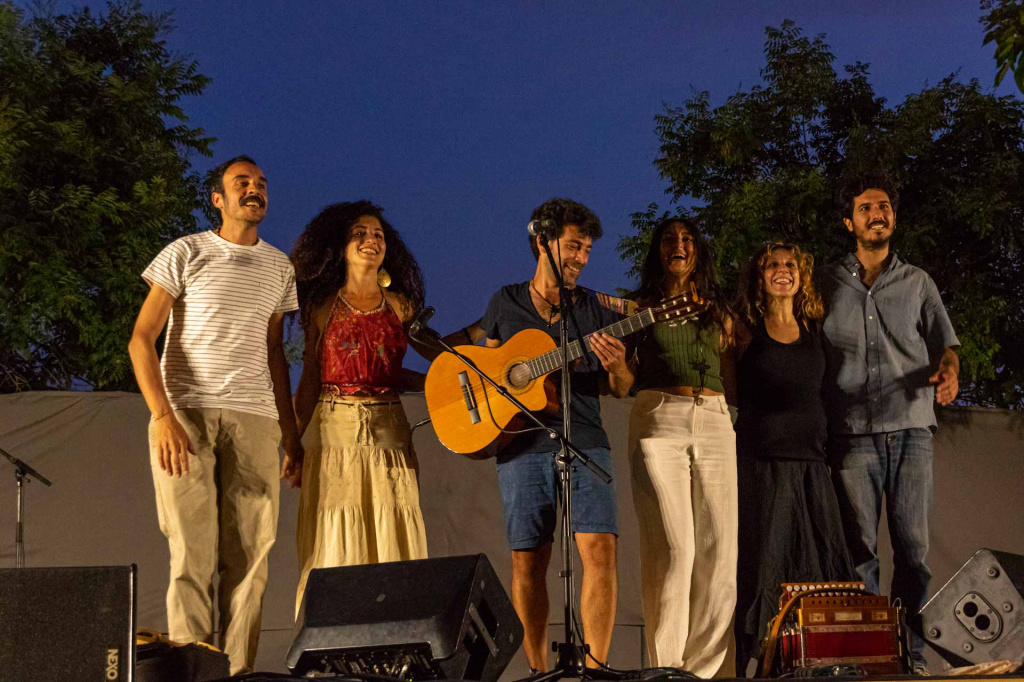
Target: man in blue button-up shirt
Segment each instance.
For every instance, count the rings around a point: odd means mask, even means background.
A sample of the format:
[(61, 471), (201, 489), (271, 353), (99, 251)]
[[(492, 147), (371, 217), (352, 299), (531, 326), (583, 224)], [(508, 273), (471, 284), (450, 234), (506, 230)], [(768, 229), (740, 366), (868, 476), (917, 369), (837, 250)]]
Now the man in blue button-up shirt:
[[(927, 602), (930, 573), (926, 561), (929, 542), (928, 518), (932, 495), (932, 438), (936, 425), (933, 403), (948, 404), (957, 397), (959, 361), (955, 351), (959, 344), (934, 282), (923, 270), (900, 261), (888, 246), (895, 226), (897, 195), (885, 174), (876, 172), (856, 177), (842, 192), (844, 223), (857, 240), (857, 252), (823, 269), (821, 283), (828, 313), (824, 326), (828, 362), (826, 382), (829, 416), (829, 455), (848, 542), (860, 577), (871, 591), (879, 592), (877, 533), (883, 492), (887, 499), (887, 519), (894, 552), (891, 597), (901, 599), (911, 617)], [(910, 647), (916, 672), (924, 672), (923, 642), (915, 636)]]

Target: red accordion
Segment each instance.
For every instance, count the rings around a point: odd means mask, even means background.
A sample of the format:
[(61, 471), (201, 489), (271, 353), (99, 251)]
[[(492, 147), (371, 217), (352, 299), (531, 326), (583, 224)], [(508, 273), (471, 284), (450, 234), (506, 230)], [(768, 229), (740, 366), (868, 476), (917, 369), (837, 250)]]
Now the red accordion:
[(793, 673), (798, 670), (830, 666), (857, 665), (869, 674), (900, 674), (906, 671), (903, 648), (899, 608), (891, 606), (887, 597), (874, 595), (865, 591), (863, 583), (835, 583), (819, 584), (785, 583), (780, 601), (780, 613), (773, 621), (765, 646), (760, 676), (776, 676)]

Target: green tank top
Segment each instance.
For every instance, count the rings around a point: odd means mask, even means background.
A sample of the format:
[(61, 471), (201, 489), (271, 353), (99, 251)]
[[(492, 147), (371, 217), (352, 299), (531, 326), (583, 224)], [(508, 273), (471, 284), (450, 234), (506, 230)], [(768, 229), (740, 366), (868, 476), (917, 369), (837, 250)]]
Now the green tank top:
[(719, 357), (720, 333), (718, 325), (710, 325), (699, 331), (696, 323), (678, 324), (659, 322), (643, 331), (637, 343), (637, 374), (635, 384), (637, 390), (685, 386), (699, 387), (701, 383), (699, 367), (704, 363), (705, 367), (704, 387), (715, 392), (724, 393)]

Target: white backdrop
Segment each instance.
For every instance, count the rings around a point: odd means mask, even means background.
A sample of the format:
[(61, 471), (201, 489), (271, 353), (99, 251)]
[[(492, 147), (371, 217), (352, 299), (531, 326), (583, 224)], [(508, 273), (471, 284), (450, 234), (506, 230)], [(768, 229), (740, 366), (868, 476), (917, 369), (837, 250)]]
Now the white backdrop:
[[(141, 628), (166, 629), (164, 597), (168, 576), (168, 549), (158, 527), (146, 443), (147, 409), (140, 395), (127, 393), (31, 392), (0, 397), (0, 447), (27, 462), (55, 482), (51, 489), (34, 482), (26, 486), (26, 553), (28, 566), (87, 566), (136, 563), (139, 567), (138, 622)], [(998, 410), (943, 409), (936, 442), (935, 493), (930, 561), (933, 573), (933, 594), (980, 546), (1024, 554), (1024, 520), (1020, 492), (1024, 476), (1024, 415)], [(414, 442), (421, 465), (421, 495), (431, 557), (485, 552), (507, 589), (511, 563), (505, 544), (500, 500), (493, 461), (475, 462), (444, 450), (428, 425), (416, 431)], [(642, 618), (640, 610), (638, 541), (625, 450), (630, 400), (603, 399), (602, 408), (615, 459), (620, 520), (619, 570), (620, 590), (611, 665), (636, 668), (644, 663)], [(297, 582), (294, 536), (298, 491), (283, 488), (278, 540), (271, 554), (269, 586), (265, 600), (258, 670), (285, 672), (283, 659), (292, 636), (294, 590)], [(0, 458), (0, 566), (14, 566), (15, 482), (13, 468)], [(552, 621), (561, 623), (562, 612), (556, 553), (549, 576)], [(402, 399), (412, 424), (427, 415), (422, 395)], [(528, 669), (521, 651), (505, 674), (507, 679), (523, 676)], [(883, 536), (883, 581), (890, 570), (888, 538)], [(561, 625), (552, 624), (551, 635), (560, 639)]]

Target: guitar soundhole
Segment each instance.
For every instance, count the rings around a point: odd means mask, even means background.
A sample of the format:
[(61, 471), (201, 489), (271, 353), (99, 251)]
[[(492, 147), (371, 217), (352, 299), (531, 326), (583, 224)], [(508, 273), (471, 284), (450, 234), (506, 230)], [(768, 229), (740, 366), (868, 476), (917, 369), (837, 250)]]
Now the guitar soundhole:
[(530, 370), (528, 366), (524, 363), (515, 363), (509, 370), (507, 376), (509, 385), (513, 388), (519, 389), (524, 387), (531, 381)]

